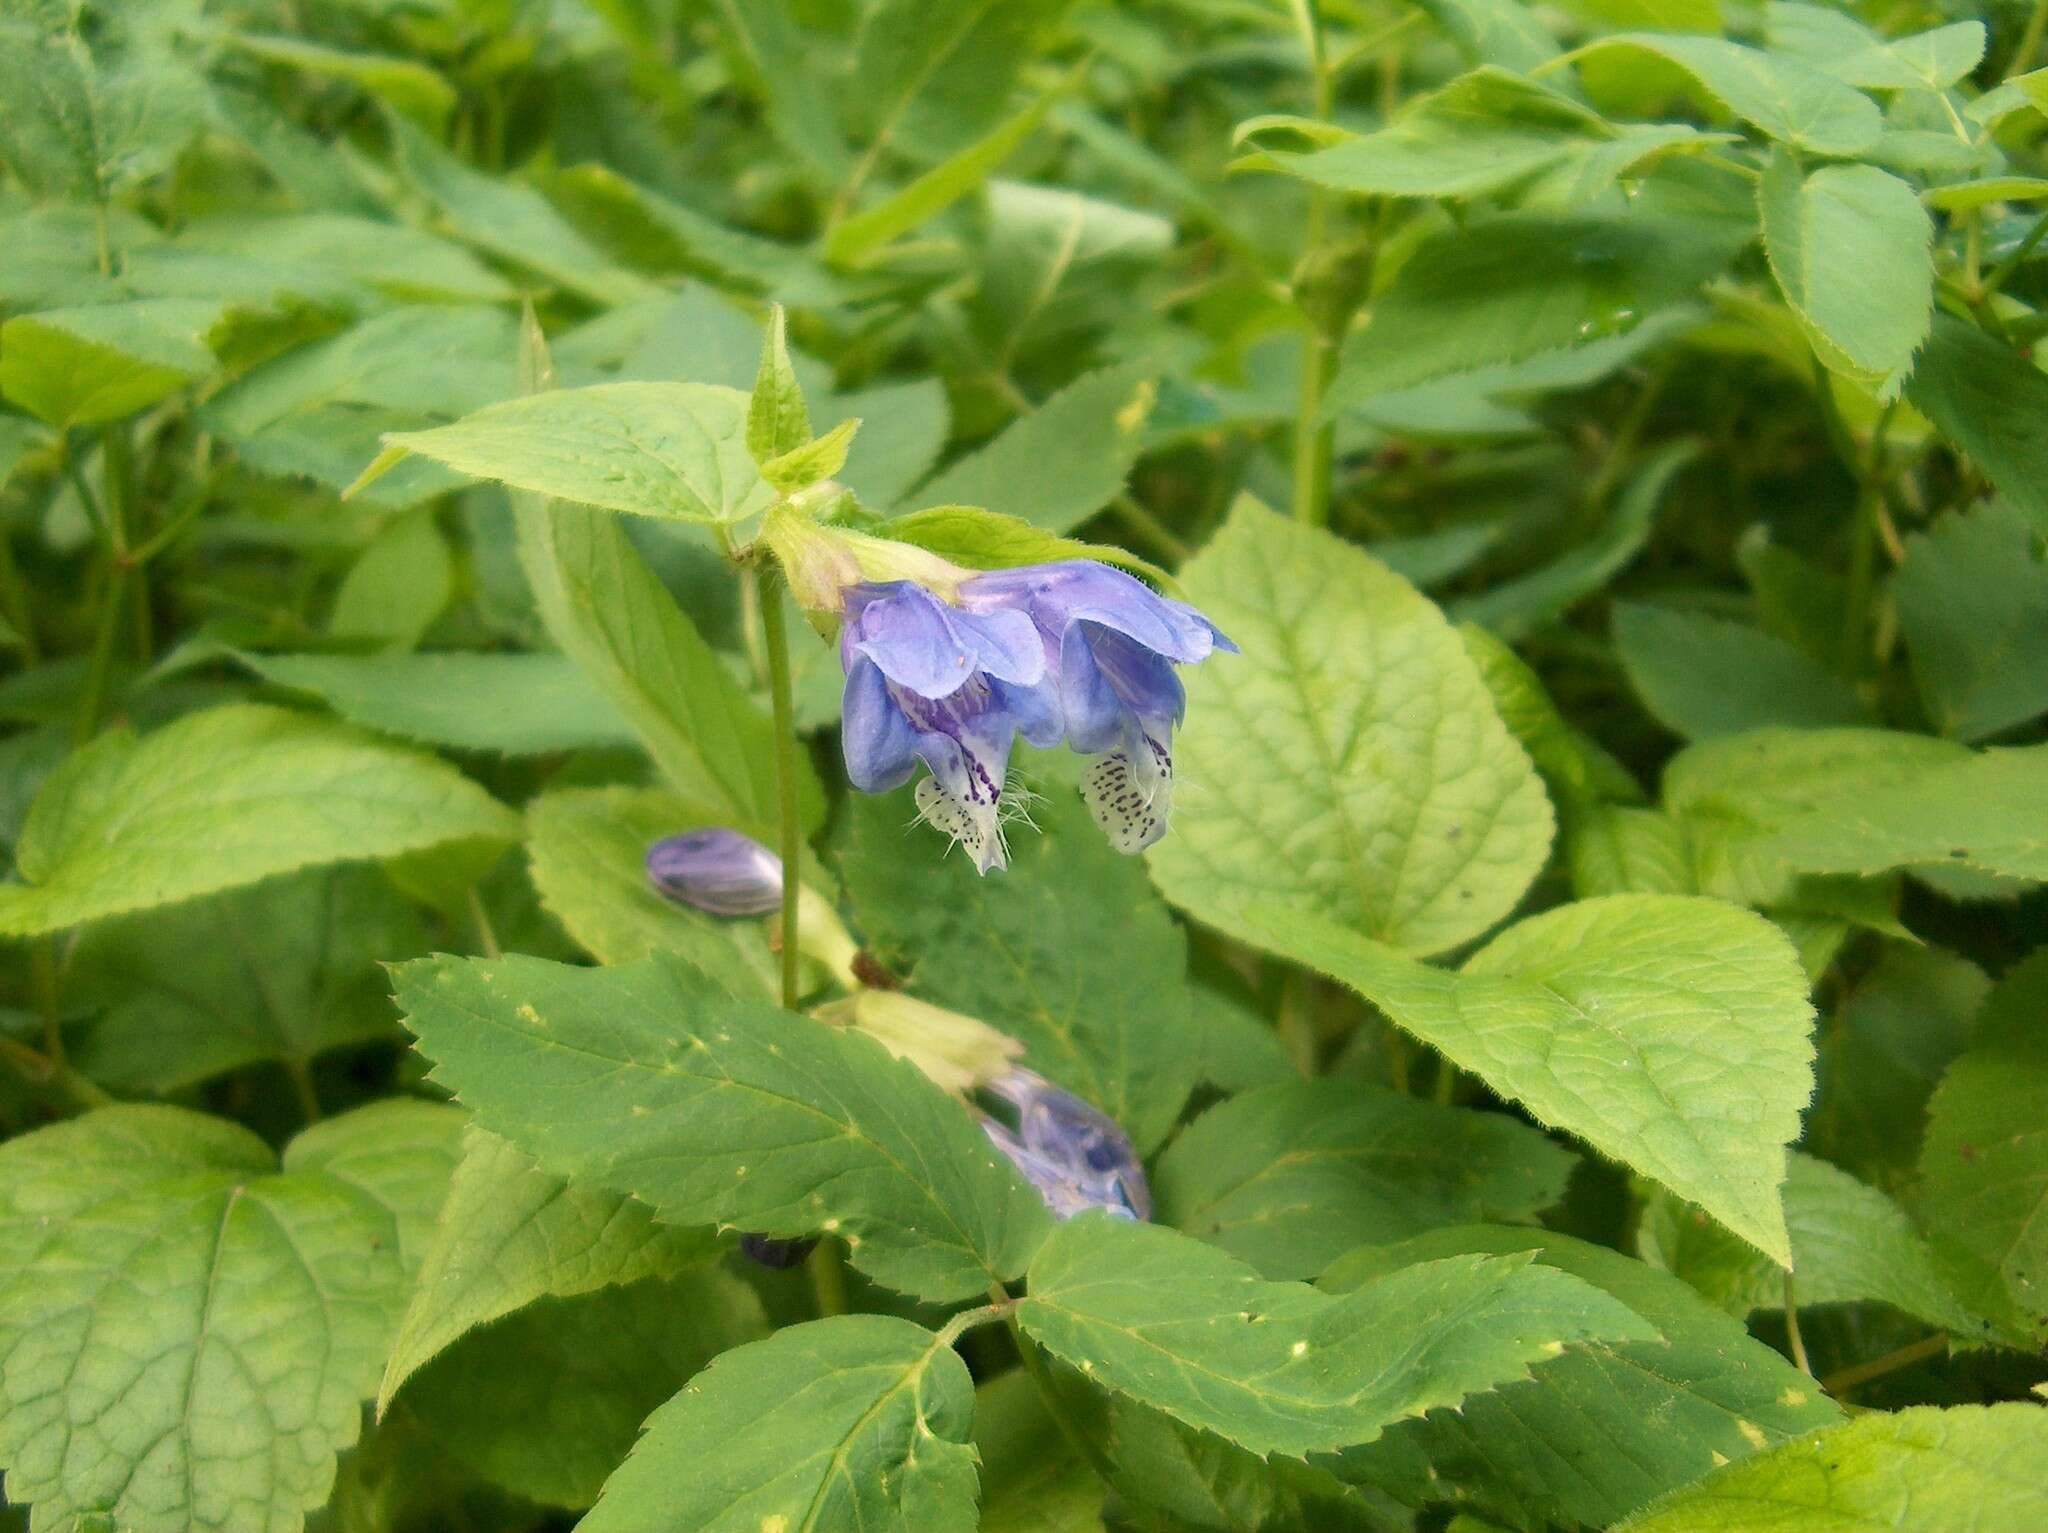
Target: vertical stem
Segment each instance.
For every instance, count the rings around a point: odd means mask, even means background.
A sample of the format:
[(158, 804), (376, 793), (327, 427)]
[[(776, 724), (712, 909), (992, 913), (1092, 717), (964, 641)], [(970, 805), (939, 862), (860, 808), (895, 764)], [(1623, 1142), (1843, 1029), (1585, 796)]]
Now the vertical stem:
[(2007, 80), (2028, 71), (2043, 38), (2044, 29), (2048, 29), (2048, 0), (2034, 0), (2026, 27), (2012, 57), (2006, 76)]
[(304, 1057), (294, 1056), (286, 1059), (286, 1069), (306, 1123), (310, 1125), (321, 1120), (323, 1114), (309, 1063)]
[(1334, 425), (1321, 421), (1324, 394), (1335, 371), (1337, 348), (1333, 340), (1311, 321), (1306, 331), (1299, 379), (1297, 412), (1294, 428), (1293, 483), (1293, 513), (1298, 520), (1317, 526), (1328, 524), (1334, 448)]
[(1314, 1078), (1318, 1071), (1320, 1049), (1313, 1018), (1308, 1011), (1307, 979), (1298, 969), (1288, 971), (1282, 987), (1278, 1011), (1278, 1029), (1281, 1039), (1297, 1068), (1305, 1078)]
[[(103, 436), (103, 505), (101, 509), (102, 532), (107, 544), (108, 573), (94, 644), (74, 726), (74, 741), (83, 744), (97, 732), (104, 713), (112, 662), (124, 606), (128, 605), (130, 585), (137, 573), (129, 557), (126, 517), (128, 513), (128, 440), (124, 428), (117, 425), (106, 427)], [(90, 502), (81, 478), (78, 492)]]
[(847, 1298), (843, 1248), (837, 1239), (829, 1236), (820, 1240), (807, 1259), (807, 1268), (820, 1317), (825, 1318), (846, 1314), (849, 1307)]
[(14, 557), (11, 540), (4, 529), (0, 529), (0, 604), (4, 604), (5, 616), (19, 635), (21, 656), (25, 665), (34, 666), (40, 660), (40, 650), (33, 624), (33, 618), (25, 585)]
[(795, 730), (790, 666), (781, 579), (764, 571), (761, 580), (761, 619), (769, 673), (773, 717), (780, 838), (779, 852), (783, 868), (781, 939), (781, 998), (784, 1009), (795, 1011), (799, 997), (799, 896), (801, 835), (799, 822), (796, 768), (797, 740)]
[(1801, 1371), (1811, 1375), (1812, 1369), (1804, 1343), (1797, 1311), (1793, 1273), (1787, 1272), (1784, 1277), (1784, 1312), (1792, 1361)]
[(55, 936), (31, 940), (31, 969), (37, 1005), (43, 1019), (44, 1051), (55, 1066), (62, 1067), (67, 1061), (61, 1021), (61, 995)]

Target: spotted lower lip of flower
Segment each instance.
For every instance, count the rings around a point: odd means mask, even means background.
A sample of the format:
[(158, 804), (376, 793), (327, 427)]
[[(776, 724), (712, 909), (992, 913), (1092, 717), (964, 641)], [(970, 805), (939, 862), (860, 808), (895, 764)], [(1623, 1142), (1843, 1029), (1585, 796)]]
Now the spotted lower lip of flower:
[(1143, 1166), (1127, 1136), (1111, 1117), (1027, 1069), (1016, 1067), (987, 1083), (986, 1090), (1015, 1108), (1019, 1119), (1014, 1133), (992, 1122), (984, 1125), (998, 1144), (1043, 1191), (1044, 1185), (995, 1133), (999, 1129), (1040, 1168), (1050, 1168), (1064, 1186), (1085, 1197), (1083, 1206), (1108, 1208), (1141, 1220), (1151, 1217), (1151, 1198)]
[(1007, 865), (1001, 822), (1009, 751), (1016, 734), (1038, 745), (1054, 745), (1064, 732), (1057, 700), (1047, 682), (1044, 646), (1028, 616), (1018, 611), (969, 612), (949, 606), (918, 585), (899, 582), (849, 589), (840, 651), (846, 675), (841, 740), (850, 781), (863, 792), (887, 792), (907, 781), (921, 760), (931, 773), (916, 792), (920, 817), (966, 848), (980, 872)]
[(1185, 715), (1186, 698), (1175, 666), (1201, 662), (1217, 651), (1235, 652), (1237, 647), (1195, 608), (1157, 595), (1133, 576), (1094, 561), (1078, 560), (989, 572), (967, 581), (959, 588), (963, 608), (981, 615), (1020, 611), (1029, 617), (1044, 649), (1048, 679), (1057, 694), (1066, 741), (1076, 751), (1095, 757), (1083, 775), (1083, 794), (1091, 813), (1117, 851), (1135, 855), (1164, 836), (1170, 812), (1173, 774), (1172, 733)]

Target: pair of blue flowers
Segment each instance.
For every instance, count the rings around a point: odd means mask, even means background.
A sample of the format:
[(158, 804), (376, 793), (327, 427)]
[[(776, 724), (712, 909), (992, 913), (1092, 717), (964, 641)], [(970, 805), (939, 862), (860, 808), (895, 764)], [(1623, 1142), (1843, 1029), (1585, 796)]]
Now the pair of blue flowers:
[(921, 818), (966, 848), (980, 872), (1007, 865), (1003, 828), (1008, 757), (1016, 735), (1041, 748), (1061, 743), (1092, 757), (1082, 788), (1092, 814), (1118, 852), (1136, 854), (1164, 835), (1172, 800), (1172, 731), (1185, 714), (1185, 693), (1174, 667), (1237, 648), (1195, 608), (1157, 595), (1132, 576), (1094, 561), (1076, 560), (986, 572), (962, 581), (954, 605), (914, 582), (865, 583), (846, 588), (841, 653), (846, 679), (841, 736), (849, 779), (861, 791), (880, 794), (903, 785), (921, 760), (930, 771), (914, 795)]

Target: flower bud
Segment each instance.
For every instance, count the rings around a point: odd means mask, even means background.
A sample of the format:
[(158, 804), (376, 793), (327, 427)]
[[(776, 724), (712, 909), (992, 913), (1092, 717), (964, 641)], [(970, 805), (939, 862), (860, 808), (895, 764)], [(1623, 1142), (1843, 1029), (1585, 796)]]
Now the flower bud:
[(649, 878), (664, 895), (707, 913), (730, 917), (758, 916), (779, 910), (782, 898), (782, 863), (776, 855), (738, 831), (711, 827), (664, 838), (652, 844), (645, 859)]
[(773, 507), (764, 520), (759, 540), (775, 554), (794, 599), (815, 624), (824, 619), (821, 631), (828, 633), (845, 608), (845, 592), (855, 585), (912, 581), (950, 603), (956, 600), (961, 584), (976, 573), (917, 546), (821, 523), (805, 513), (803, 506), (786, 503)]
[(1139, 1219), (1150, 1218), (1151, 1200), (1143, 1167), (1126, 1134), (1112, 1119), (1087, 1103), (1019, 1066), (990, 1081), (985, 1089), (1018, 1109), (1018, 1126), (1010, 1141), (1032, 1161), (1028, 1167), (995, 1132), (1001, 1125), (990, 1126), (990, 1136), (1044, 1193), (1055, 1212), (1069, 1218), (1079, 1207), (1064, 1213), (1034, 1168), (1054, 1174), (1063, 1186), (1061, 1197), (1079, 1197), (1081, 1207), (1101, 1207)]

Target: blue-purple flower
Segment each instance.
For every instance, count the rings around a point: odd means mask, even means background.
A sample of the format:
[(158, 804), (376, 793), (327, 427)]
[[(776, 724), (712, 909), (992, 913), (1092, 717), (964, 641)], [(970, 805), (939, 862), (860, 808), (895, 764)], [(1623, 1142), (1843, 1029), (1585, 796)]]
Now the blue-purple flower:
[(984, 1133), (1040, 1192), (1050, 1209), (1063, 1220), (1093, 1207), (1139, 1221), (1150, 1218), (1151, 1200), (1144, 1170), (1127, 1136), (1107, 1115), (1021, 1066), (990, 1082), (986, 1089), (1017, 1109), (1016, 1130), (984, 1116)]
[(1035, 745), (1049, 746), (1061, 739), (1063, 723), (1054, 690), (1046, 686), (1046, 657), (1036, 627), (1022, 611), (997, 607), (981, 613), (950, 606), (917, 584), (895, 582), (848, 587), (840, 652), (846, 676), (841, 739), (849, 778), (859, 790), (879, 794), (903, 784), (921, 759), (932, 775), (918, 784), (916, 799), (921, 817), (967, 848), (979, 871), (1007, 865), (1000, 817), (1010, 746), (1018, 733)]
[(1135, 855), (1164, 835), (1170, 810), (1173, 771), (1172, 734), (1185, 715), (1186, 697), (1175, 666), (1200, 662), (1219, 649), (1234, 653), (1237, 647), (1194, 607), (1159, 596), (1125, 572), (1093, 561), (1077, 560), (988, 572), (963, 583), (959, 594), (963, 610), (979, 615), (1023, 612), (1030, 620), (1044, 649), (1047, 679), (1056, 693), (1065, 738), (1073, 750), (1096, 758), (1084, 774), (1083, 791), (1091, 812), (1118, 851)]
[(709, 828), (666, 837), (651, 844), (645, 861), (649, 878), (664, 894), (694, 908), (719, 916), (736, 917), (763, 915), (780, 909), (784, 876), (780, 858), (750, 838), (730, 828)]

